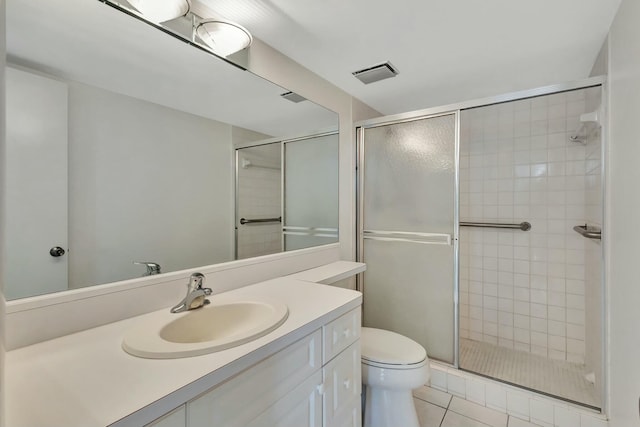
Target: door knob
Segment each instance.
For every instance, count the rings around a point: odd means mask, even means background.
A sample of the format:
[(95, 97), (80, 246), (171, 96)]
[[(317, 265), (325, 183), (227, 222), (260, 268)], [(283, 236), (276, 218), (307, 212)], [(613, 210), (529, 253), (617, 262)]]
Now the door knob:
[(50, 248), (50, 252), (49, 252), (52, 257), (59, 257), (65, 254), (65, 250), (62, 248), (58, 246), (57, 246)]

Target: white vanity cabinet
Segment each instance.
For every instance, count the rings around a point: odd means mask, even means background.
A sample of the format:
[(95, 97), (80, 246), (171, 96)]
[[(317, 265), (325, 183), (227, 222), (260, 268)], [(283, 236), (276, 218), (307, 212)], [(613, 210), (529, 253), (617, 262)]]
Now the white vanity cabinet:
[(360, 334), (360, 308), (351, 311), (291, 345), (187, 403), (186, 408), (186, 427), (355, 427), (360, 425), (360, 408), (361, 378), (359, 338)]

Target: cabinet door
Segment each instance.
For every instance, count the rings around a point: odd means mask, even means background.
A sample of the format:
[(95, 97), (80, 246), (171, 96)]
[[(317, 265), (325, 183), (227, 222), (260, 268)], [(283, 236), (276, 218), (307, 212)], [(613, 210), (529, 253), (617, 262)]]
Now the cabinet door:
[(186, 412), (185, 405), (183, 405), (170, 413), (154, 421), (146, 426), (144, 427), (186, 427)]
[(189, 427), (209, 427), (213, 426), (236, 427), (244, 427), (249, 422), (283, 397), (315, 372), (320, 374), (321, 358), (321, 332), (319, 330), (266, 359), (193, 400), (187, 404), (188, 420)]
[[(360, 341), (358, 340), (346, 349), (330, 362), (323, 368), (324, 384), (325, 391), (324, 398), (324, 427), (334, 427), (344, 425), (344, 418), (349, 419), (349, 414), (354, 406), (359, 404), (361, 397), (361, 370)], [(342, 418), (342, 424), (337, 421)]]
[(248, 424), (247, 427), (322, 427), (322, 397), (319, 390), (322, 383), (322, 374), (319, 370), (311, 377), (305, 381)]
[(352, 402), (350, 407), (346, 407), (343, 411), (337, 414), (336, 415), (332, 424), (331, 427), (362, 427), (362, 415), (361, 400), (357, 399)]

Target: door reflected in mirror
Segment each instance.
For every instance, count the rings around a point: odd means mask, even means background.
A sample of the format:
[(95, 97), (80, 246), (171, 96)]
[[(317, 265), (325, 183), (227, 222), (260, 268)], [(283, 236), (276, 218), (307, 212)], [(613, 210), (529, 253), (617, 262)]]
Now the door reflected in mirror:
[[(14, 299), (164, 273), (337, 241), (337, 185), (338, 170), (337, 115), (307, 100), (296, 103), (281, 96), (289, 91), (240, 69), (97, 0), (7, 0), (6, 143), (5, 296)], [(277, 219), (281, 221), (240, 224), (240, 220)]]

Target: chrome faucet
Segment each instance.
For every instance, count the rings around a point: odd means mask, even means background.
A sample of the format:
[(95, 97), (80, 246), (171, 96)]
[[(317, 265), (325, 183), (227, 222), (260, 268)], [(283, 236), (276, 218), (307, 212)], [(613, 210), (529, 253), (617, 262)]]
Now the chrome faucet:
[(152, 275), (161, 274), (161, 267), (159, 264), (152, 262), (135, 262), (134, 260), (133, 264), (142, 265), (146, 266), (146, 273), (143, 274), (143, 277)]
[(189, 280), (187, 294), (183, 300), (171, 309), (171, 313), (178, 313), (199, 308), (209, 303), (209, 300), (205, 297), (211, 295), (212, 291), (210, 288), (203, 288), (202, 286), (205, 280), (205, 276), (203, 274), (196, 272), (191, 275)]

